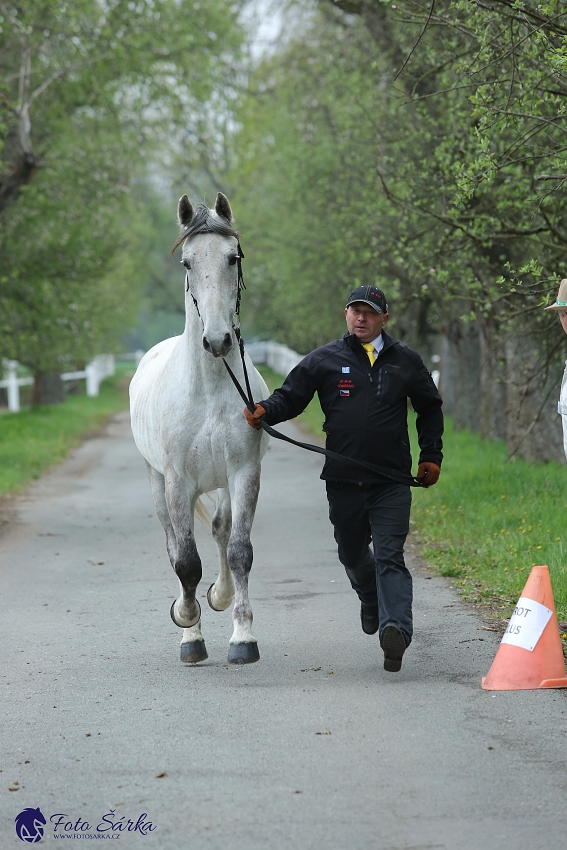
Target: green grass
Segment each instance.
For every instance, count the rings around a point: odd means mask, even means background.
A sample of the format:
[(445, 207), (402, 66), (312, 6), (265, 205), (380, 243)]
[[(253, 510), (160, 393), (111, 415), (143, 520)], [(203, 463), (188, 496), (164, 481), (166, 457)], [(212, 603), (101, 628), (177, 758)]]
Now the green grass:
[(467, 431), (455, 432), (449, 419), (444, 439), (444, 459), (440, 481), (433, 489), (414, 491), (412, 522), (424, 555), (440, 574), (452, 577), (464, 598), (470, 601), (495, 605), (507, 618), (522, 590), (532, 566), (545, 564), (549, 567), (559, 620), (567, 619), (567, 470), (559, 463), (533, 464), (524, 461), (508, 462), (505, 443), (485, 440)]
[[(522, 590), (532, 566), (545, 564), (549, 567), (558, 617), (567, 621), (567, 469), (559, 463), (533, 464), (522, 461), (507, 462), (507, 451), (504, 442), (486, 441), (468, 431), (454, 432), (452, 420), (446, 419), (442, 473), (438, 484), (431, 488), (414, 490), (411, 526), (423, 555), (437, 573), (451, 578), (465, 600), (490, 605), (498, 609), (503, 618), (508, 618)], [(322, 412), (315, 398), (308, 410), (298, 420), (313, 434), (321, 434)], [(282, 377), (263, 367), (262, 373), (271, 390), (281, 385)], [(418, 450), (412, 413), (409, 414), (415, 472)]]
[(133, 373), (132, 365), (119, 363), (115, 377), (106, 380), (101, 384), (99, 397), (90, 398), (85, 395), (67, 395), (64, 404), (25, 409), (17, 413), (5, 413), (0, 416), (0, 496), (21, 491), (31, 480), (39, 478), (41, 474), (61, 461), (72, 448), (80, 444), (88, 434), (98, 430), (109, 415), (126, 409), (128, 405), (127, 392), (128, 377)]

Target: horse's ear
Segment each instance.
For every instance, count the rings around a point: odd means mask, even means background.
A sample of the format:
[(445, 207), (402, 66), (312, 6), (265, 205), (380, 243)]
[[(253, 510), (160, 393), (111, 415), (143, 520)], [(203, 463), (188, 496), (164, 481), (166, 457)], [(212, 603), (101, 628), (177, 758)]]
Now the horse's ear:
[(222, 192), (218, 192), (215, 204), (215, 212), (220, 216), (232, 223), (233, 219), (232, 212), (228, 199)]
[(191, 222), (194, 216), (194, 209), (187, 195), (185, 193), (180, 199), (178, 205), (178, 222), (181, 227), (187, 227)]

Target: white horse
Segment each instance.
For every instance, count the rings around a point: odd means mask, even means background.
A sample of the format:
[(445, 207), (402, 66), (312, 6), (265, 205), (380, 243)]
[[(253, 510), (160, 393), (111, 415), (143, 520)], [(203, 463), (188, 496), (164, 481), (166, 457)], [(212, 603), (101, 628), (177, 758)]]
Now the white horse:
[[(143, 356), (130, 386), (132, 430), (137, 447), (145, 459), (156, 511), (165, 531), (169, 557), (180, 583), (180, 595), (173, 603), (170, 614), (175, 624), (183, 629), (180, 660), (194, 663), (208, 658), (200, 626), (201, 607), (194, 596), (203, 572), (194, 537), (194, 514), (200, 495), (217, 489), (216, 505), (211, 530), (219, 551), (220, 573), (206, 596), (214, 611), (226, 610), (234, 599), (233, 619), (234, 630), (229, 643), (229, 663), (249, 663), (259, 660), (257, 642), (251, 631), (253, 617), (248, 594), (248, 579), (253, 557), (250, 535), (259, 491), (261, 459), (267, 448), (269, 436), (248, 427), (242, 411), (243, 403), (222, 362), (224, 357), (242, 384), (243, 372), (234, 326), (239, 290), (239, 244), (228, 199), (218, 192), (214, 210), (200, 205), (195, 210), (185, 194), (177, 204), (181, 234), (173, 249), (182, 244), (182, 262), (186, 268), (185, 333), (159, 343)], [(254, 400), (268, 396), (266, 384), (248, 358), (246, 363)]]

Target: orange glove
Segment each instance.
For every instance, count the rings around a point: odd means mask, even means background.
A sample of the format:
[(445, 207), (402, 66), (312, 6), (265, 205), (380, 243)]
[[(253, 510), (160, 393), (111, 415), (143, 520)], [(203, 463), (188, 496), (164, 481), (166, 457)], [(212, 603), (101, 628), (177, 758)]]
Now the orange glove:
[(438, 481), (440, 474), (440, 467), (432, 462), (421, 462), (418, 467), (417, 477), (424, 475), (423, 485), (427, 487), (434, 485)]
[(265, 408), (258, 404), (256, 404), (254, 413), (251, 413), (246, 407), (244, 410), (244, 414), (247, 422), (253, 429), (257, 430), (261, 429), (260, 418), (264, 416), (266, 412)]

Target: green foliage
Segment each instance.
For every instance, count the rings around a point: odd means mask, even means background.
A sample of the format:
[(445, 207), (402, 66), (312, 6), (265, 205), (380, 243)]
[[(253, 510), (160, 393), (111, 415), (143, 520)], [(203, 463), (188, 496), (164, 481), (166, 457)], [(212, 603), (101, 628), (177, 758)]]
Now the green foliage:
[[(0, 334), (2, 354), (20, 361), (34, 372), (58, 372), (82, 363), (101, 351), (114, 350), (116, 338), (132, 321), (141, 293), (135, 265), (136, 254), (143, 246), (144, 222), (121, 187), (120, 146), (105, 133), (96, 133), (93, 129), (78, 152), (65, 136), (54, 153), (54, 165), (40, 172), (35, 180), (24, 188), (20, 198), (0, 220), (0, 250), (3, 254), (0, 284)], [(90, 171), (87, 181), (84, 166)]]
[[(130, 326), (143, 294), (159, 273), (152, 227), (154, 223), (147, 199), (150, 174), (198, 129), (201, 135), (213, 102), (220, 111), (234, 95), (230, 81), (238, 67), (241, 36), (237, 5), (229, 0), (170, 0), (131, 2), (119, 0), (101, 4), (92, 0), (71, 0), (65, 3), (23, 0), (0, 4), (0, 345), (0, 356), (15, 357), (35, 371), (58, 372), (103, 350), (112, 350)], [(172, 209), (167, 245), (173, 241), (175, 229)]]
[(131, 371), (131, 367), (117, 371), (116, 377), (107, 379), (101, 384), (99, 397), (90, 398), (85, 395), (68, 395), (63, 405), (51, 405), (25, 410), (18, 413), (5, 413), (0, 416), (0, 496), (21, 491), (31, 480), (39, 478), (41, 474), (64, 459), (70, 450), (81, 443), (88, 434), (98, 430), (109, 415), (126, 409), (128, 405), (126, 374)]
[[(252, 78), (240, 118), (243, 127), (236, 141), (235, 161), (231, 175), (234, 204), (245, 246), (251, 244), (246, 267), (248, 290), (243, 310), (261, 316), (264, 333), (280, 338), (295, 349), (304, 352), (344, 332), (344, 320), (336, 306), (345, 303), (350, 289), (363, 282), (381, 282), (380, 273), (389, 259), (382, 256), (386, 244), (391, 247), (391, 235), (376, 220), (385, 205), (376, 198), (378, 183), (372, 164), (376, 129), (370, 117), (380, 76), (377, 71), (363, 72), (361, 62), (371, 40), (361, 27), (343, 35), (330, 26), (310, 30), (283, 54), (265, 61)], [(390, 280), (389, 293), (395, 289)]]
[(567, 225), (564, 115), (566, 107), (565, 38), (567, 14), (559, 0), (544, 7), (525, 2), (520, 11), (506, 2), (471, 5), (467, 0), (442, 0), (434, 6), (421, 0), (404, 0), (397, 4), (333, 0), (347, 15), (323, 1), (304, 30), (256, 68), (242, 111), (232, 178), (239, 223), (254, 247), (250, 308), (266, 322), (266, 331), (303, 352), (343, 332), (337, 309), (352, 286), (363, 283), (381, 284), (395, 306), (393, 332), (406, 337), (413, 322), (420, 343), (453, 315), (456, 297), (464, 302), (457, 313), (480, 319), (487, 316), (501, 332), (534, 331), (545, 337), (555, 333), (541, 308), (566, 272)]

